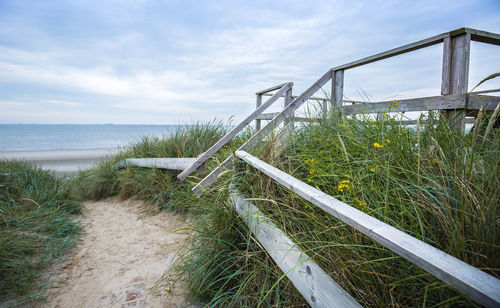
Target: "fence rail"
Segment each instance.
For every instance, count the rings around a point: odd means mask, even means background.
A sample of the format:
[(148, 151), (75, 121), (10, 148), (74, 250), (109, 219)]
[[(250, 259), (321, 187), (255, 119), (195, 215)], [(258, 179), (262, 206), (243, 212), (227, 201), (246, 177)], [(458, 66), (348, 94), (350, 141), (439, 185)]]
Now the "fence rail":
[(344, 222), (401, 256), (448, 284), (456, 288), (481, 304), (488, 306), (495, 306), (500, 304), (500, 280), (425, 243), (342, 202), (278, 169), (243, 151), (236, 151), (237, 156), (275, 181)]
[(253, 112), (217, 142), (209, 149), (204, 153), (197, 157), (195, 161), (178, 175), (178, 180), (183, 180), (189, 176), (193, 172), (201, 166), (207, 160), (234, 137), (250, 123), (257, 118), (260, 114), (277, 100), (289, 90), (293, 86), (293, 82), (289, 82), (273, 87), (264, 91), (270, 91), (278, 89), (280, 90), (273, 95), (273, 96), (262, 105), (260, 106)]
[[(312, 96), (331, 80), (331, 104), (341, 109), (347, 114), (386, 112), (389, 108), (394, 112), (440, 110), (453, 128), (463, 132), (467, 113), (474, 115), (479, 109), (490, 111), (500, 106), (500, 98), (481, 94), (496, 92), (492, 90), (467, 93), (469, 65), (470, 41), (473, 40), (500, 46), (500, 35), (483, 31), (466, 28), (461, 28), (383, 52), (330, 69), (299, 96), (293, 96), (291, 83), (286, 83), (257, 92), (256, 111), (241, 123), (247, 125), (249, 119), (256, 120), (257, 132), (235, 152), (236, 156), (265, 174), (277, 182), (378, 242), (483, 305), (494, 307), (500, 306), (500, 280), (429, 245), (344, 203), (322, 192), (262, 161), (247, 152), (282, 123), (289, 124), (292, 120), (302, 119), (294, 116), (296, 109), (309, 100), (319, 100), (326, 104), (327, 99)], [(430, 46), (443, 43), (443, 65), (441, 87), (441, 96), (436, 96), (399, 100), (396, 107), (393, 102), (366, 103), (349, 101), (350, 105), (343, 105), (344, 71), (353, 68)], [(231, 155), (193, 188), (195, 194), (200, 195), (214, 183), (224, 171), (232, 167), (235, 158)], [(269, 94), (274, 101), (281, 97), (285, 98), (284, 108), (280, 113), (262, 114), (268, 103), (262, 104), (262, 97)], [(298, 289), (301, 284), (299, 275), (294, 272), (302, 260), (296, 257), (285, 257), (286, 261), (293, 266), (282, 268)], [(236, 135), (230, 133), (216, 146), (202, 155), (193, 166), (183, 171), (184, 175), (194, 171), (201, 160), (205, 161), (222, 145)], [(262, 215), (256, 208), (245, 202), (239, 195), (235, 200), (237, 206), (244, 207), (254, 214)], [(278, 241), (264, 244), (268, 239), (257, 234), (257, 238), (266, 249), (279, 245)], [(252, 227), (255, 223), (251, 217), (241, 213), (245, 221)], [(309, 300), (306, 293), (301, 292), (311, 305), (323, 306)], [(270, 120), (262, 129), (261, 120)], [(274, 232), (285, 235), (280, 229)], [(272, 257), (274, 252), (268, 251)], [(273, 94), (268, 93), (279, 90)], [(281, 264), (282, 260), (276, 263)]]

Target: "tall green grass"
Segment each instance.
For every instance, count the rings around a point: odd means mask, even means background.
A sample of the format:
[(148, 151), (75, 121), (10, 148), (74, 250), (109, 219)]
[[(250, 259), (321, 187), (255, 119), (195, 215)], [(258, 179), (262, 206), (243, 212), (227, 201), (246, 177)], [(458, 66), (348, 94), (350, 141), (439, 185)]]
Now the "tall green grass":
[(80, 204), (70, 196), (67, 186), (51, 172), (45, 171), (27, 162), (19, 161), (0, 161), (0, 173), (10, 173), (10, 179), (6, 181), (0, 181), (0, 300), (24, 297), (25, 300), (33, 300), (43, 295), (44, 291), (48, 286), (46, 279), (40, 279), (44, 273), (54, 261), (61, 257), (63, 252), (74, 245), (80, 230), (78, 224), (72, 216), (80, 213)]
[[(208, 139), (208, 129), (199, 129), (192, 133), (183, 130), (169, 140), (147, 139), (135, 144), (116, 158), (104, 161), (95, 169), (81, 173), (77, 180), (82, 188), (81, 198), (100, 198), (113, 194), (147, 200), (152, 207), (181, 211), (194, 218), (193, 227), (195, 231), (187, 249), (177, 263), (178, 275), (170, 276), (173, 282), (181, 277), (186, 281), (190, 295), (202, 304), (210, 306), (305, 306), (305, 302), (257, 242), (228, 202), (228, 184), (230, 180), (297, 243), (341, 285), (364, 306), (399, 306), (474, 305), (469, 299), (372, 240), (275, 183), (269, 178), (242, 162), (237, 163), (234, 171), (228, 170), (200, 199), (191, 193), (191, 187), (241, 144), (252, 132), (246, 132), (223, 149), (209, 162), (207, 170), (191, 177), (187, 182), (178, 182), (175, 177), (178, 172), (130, 167), (120, 171), (110, 167), (125, 157), (196, 157), (217, 141), (225, 131), (217, 129)], [(360, 116), (353, 118), (334, 112), (306, 126), (298, 126), (288, 138), (272, 136), (250, 152), (254, 155), (317, 188), (409, 234), (497, 277), (500, 269), (498, 222), (499, 218), (499, 200), (500, 134), (490, 114), (481, 113), (478, 128), (465, 135), (454, 132), (437, 114), (433, 114), (413, 128), (400, 125), (396, 119), (386, 114), (376, 119)]]
[[(386, 114), (375, 120), (362, 116), (355, 119), (334, 113), (299, 130), (290, 143), (282, 144), (280, 156), (276, 154), (277, 145), (264, 145), (252, 152), (264, 160), (328, 194), (366, 213), (497, 277), (500, 269), (498, 223), (500, 214), (499, 199), (500, 136), (498, 129), (490, 129), (487, 136), (481, 136), (479, 128), (465, 135), (453, 131), (437, 114), (430, 114), (425, 122), (413, 128), (403, 126)], [(440, 304), (469, 305), (469, 300), (433, 277), (365, 236), (275, 183), (252, 168), (245, 165), (244, 171), (238, 173), (240, 187), (246, 187), (246, 197), (256, 198), (256, 203), (341, 285), (362, 304), (368, 306), (431, 306)], [(492, 128), (494, 120), (483, 114), (480, 126)]]
[(130, 145), (117, 155), (102, 160), (93, 168), (80, 172), (76, 178), (72, 180), (73, 195), (82, 200), (98, 200), (106, 197), (118, 195), (122, 198), (136, 198), (146, 200), (151, 208), (162, 209), (168, 209), (185, 212), (195, 199), (190, 190), (190, 182), (177, 182), (176, 177), (179, 172), (170, 170), (141, 168), (129, 166), (124, 169), (117, 169), (112, 166), (125, 158), (157, 158), (168, 157), (172, 158), (195, 157), (207, 150), (226, 133), (226, 126), (219, 122), (212, 122), (204, 124), (198, 124), (180, 127), (171, 134), (163, 138), (153, 137), (146, 137), (139, 141)]

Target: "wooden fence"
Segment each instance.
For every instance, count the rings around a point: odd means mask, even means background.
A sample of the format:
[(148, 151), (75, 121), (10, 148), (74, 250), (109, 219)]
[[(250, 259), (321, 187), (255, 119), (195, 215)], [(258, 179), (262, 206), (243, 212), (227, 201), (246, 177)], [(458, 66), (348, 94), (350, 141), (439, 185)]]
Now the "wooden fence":
[[(296, 121), (305, 121), (310, 119), (294, 117), (295, 111), (308, 100), (321, 101), (325, 110), (329, 102), (349, 114), (386, 112), (390, 105), (392, 112), (440, 110), (455, 129), (463, 131), (467, 115), (475, 116), (480, 109), (493, 110), (500, 107), (500, 97), (483, 95), (492, 92), (498, 93), (499, 89), (467, 93), (470, 50), (471, 40), (500, 46), (500, 34), (466, 28), (462, 28), (393, 49), (330, 69), (299, 96), (292, 96), (293, 83), (289, 82), (257, 92), (256, 110), (207, 151), (190, 163), (177, 178), (183, 180), (199, 168), (214, 154), (255, 119), (257, 132), (235, 152), (236, 156), (268, 176), (281, 185), (292, 191), (396, 253), (469, 297), (480, 304), (491, 307), (500, 307), (500, 280), (433, 247), (324, 193), (249, 154), (248, 151), (283, 123), (289, 127)], [(440, 96), (424, 97), (398, 101), (399, 108), (391, 102), (364, 103), (343, 100), (344, 71), (353, 68), (434, 45), (443, 43), (443, 66)], [(322, 270), (294, 243), (253, 205), (243, 197), (231, 186), (231, 199), (237, 211), (259, 241), (312, 307), (355, 307), (359, 304)], [(200, 195), (218, 179), (222, 172), (233, 166), (235, 157), (231, 155), (193, 188), (194, 193)], [(263, 114), (264, 110), (282, 97), (284, 98), (284, 108), (280, 113)], [(331, 80), (331, 99), (312, 96), (319, 90)], [(262, 99), (267, 96), (271, 97), (263, 104)], [(268, 120), (267, 124), (262, 127), (262, 120)]]

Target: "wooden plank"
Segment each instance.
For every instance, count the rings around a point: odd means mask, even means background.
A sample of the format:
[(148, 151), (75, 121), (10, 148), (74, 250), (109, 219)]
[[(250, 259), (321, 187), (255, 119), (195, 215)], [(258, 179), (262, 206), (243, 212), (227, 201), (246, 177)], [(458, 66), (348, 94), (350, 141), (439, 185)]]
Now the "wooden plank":
[[(245, 151), (252, 148), (280, 124), (288, 117), (293, 116), (294, 112), (327, 82), (331, 79), (331, 70), (328, 70), (321, 78), (314, 83), (305, 91), (300, 95), (296, 99), (274, 118), (270, 122), (254, 135), (238, 149)], [(218, 178), (223, 171), (233, 167), (233, 156), (231, 155), (226, 160), (203, 179), (191, 190), (197, 195), (201, 195), (203, 191), (211, 186)]]
[(343, 96), (344, 78), (344, 70), (336, 70), (331, 73), (333, 74), (331, 94), (332, 98), (332, 105), (336, 105), (337, 107), (341, 107), (342, 105)]
[[(308, 99), (310, 100), (325, 101), (329, 101), (332, 99), (328, 98), (319, 97), (312, 96)], [(271, 96), (274, 94), (267, 93), (265, 94), (261, 94), (264, 96)], [(299, 96), (296, 96), (292, 95), (292, 100), (296, 99)]]
[(285, 83), (274, 86), (260, 91), (256, 92), (256, 95), (262, 94), (276, 90), (280, 89), (281, 88), (287, 84), (288, 83), (290, 82), (285, 82)]
[(500, 97), (498, 96), (481, 95), (475, 94), (468, 94), (467, 97), (467, 103), (464, 107), (464, 108), (469, 109), (478, 110), (482, 108), (487, 111), (494, 111), (496, 107), (500, 102)]
[(485, 31), (467, 28), (466, 27), (466, 32), (470, 33), (471, 35), (471, 39), (475, 41), (491, 44), (495, 45), (500, 46), (500, 34)]
[(236, 151), (236, 156), (242, 159), (280, 184), (331, 214), (379, 243), (453, 287), (459, 290), (481, 304), (487, 306), (496, 307), (500, 306), (500, 281), (494, 277), (403, 232), (368, 215), (322, 192), (284, 172), (264, 162), (244, 151)]
[(360, 102), (356, 102), (352, 105), (342, 107), (342, 110), (347, 114), (374, 113), (379, 113), (388, 112), (390, 107), (390, 112), (402, 112), (417, 111), (440, 110), (469, 109), (479, 110), (482, 106), (484, 110), (494, 110), (500, 101), (500, 97), (496, 96), (490, 96), (473, 94), (467, 95), (461, 94), (463, 95), (454, 95), (436, 96), (399, 100), (398, 103), (399, 107), (393, 107), (395, 102), (391, 101), (378, 102), (372, 103)]
[(276, 113), (268, 113), (262, 114), (257, 117), (257, 119), (266, 120), (271, 120), (280, 113), (278, 112), (274, 112)]
[(358, 60), (347, 63), (333, 68), (333, 70), (345, 70), (360, 66), (402, 54), (406, 53), (423, 48), (437, 44), (442, 42), (444, 38), (449, 37), (449, 32), (441, 34), (425, 39), (412, 43), (408, 44), (386, 51)]
[(493, 93), (500, 92), (500, 89), (498, 88), (494, 89), (491, 89), (478, 91), (470, 92), (468, 93), (470, 94), (478, 94)]
[[(284, 102), (284, 110), (292, 101), (292, 92), (293, 88), (291, 88), (285, 93)], [(288, 118), (290, 119), (285, 120), (284, 124), (285, 126), (291, 123), (291, 129), (293, 129), (293, 117)]]
[(239, 215), (266, 251), (290, 280), (295, 287), (308, 303), (312, 307), (361, 307), (357, 301), (353, 298), (340, 286), (304, 252), (281, 230), (254, 205), (246, 200), (232, 187), (230, 200)]
[[(314, 118), (302, 117), (298, 117), (294, 116), (293, 119), (294, 121), (305, 122), (312, 122), (320, 120), (320, 118)], [(269, 113), (260, 115), (259, 116), (258, 118), (262, 120), (267, 120), (267, 121), (271, 120), (279, 114), (280, 113)], [(323, 110), (325, 109), (323, 106)]]
[[(256, 97), (256, 109), (260, 107), (262, 104), (262, 94), (257, 94)], [(258, 116), (256, 119), (256, 131), (260, 130), (261, 128), (261, 121)]]
[(442, 42), (445, 38), (462, 35), (469, 35), (473, 40), (496, 45), (500, 45), (500, 36), (499, 34), (468, 28), (461, 28), (456, 30), (440, 34), (432, 37), (408, 44), (386, 51), (374, 55), (342, 65), (333, 68), (333, 70), (345, 70), (360, 66), (392, 57), (437, 44)]
[(260, 114), (290, 89), (293, 85), (293, 83), (289, 82), (283, 85), (275, 94), (264, 103), (255, 110), (223, 137), (219, 140), (209, 149), (204, 153), (198, 157), (195, 161), (176, 177), (182, 181), (185, 179), (200, 166), (205, 162), (214, 154), (227, 143), (250, 123)]
[(123, 168), (127, 166), (127, 165), (140, 167), (151, 168), (163, 169), (178, 170), (184, 170), (188, 166), (194, 162), (197, 158), (130, 158), (123, 160), (113, 166), (116, 168)]

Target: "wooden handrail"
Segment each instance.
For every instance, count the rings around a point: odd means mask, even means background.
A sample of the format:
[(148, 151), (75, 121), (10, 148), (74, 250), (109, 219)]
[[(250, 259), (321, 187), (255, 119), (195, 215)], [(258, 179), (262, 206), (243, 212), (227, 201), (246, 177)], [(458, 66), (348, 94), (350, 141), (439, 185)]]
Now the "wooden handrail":
[[(285, 108), (273, 119), (265, 126), (244, 143), (238, 150), (243, 150), (245, 151), (252, 148), (261, 140), (286, 119), (293, 116), (296, 109), (300, 107), (306, 101), (327, 82), (332, 78), (331, 70), (328, 70), (325, 74)], [(205, 189), (209, 188), (219, 177), (223, 171), (230, 168), (233, 164), (233, 156), (231, 155), (215, 169), (195, 186), (192, 190), (197, 195), (201, 195)]]
[(446, 38), (466, 33), (470, 34), (472, 40), (495, 45), (500, 45), (500, 36), (499, 34), (468, 28), (460, 28), (455, 30), (447, 32), (428, 38), (385, 51), (377, 54), (344, 64), (333, 68), (334, 71), (339, 70), (346, 70), (378, 61), (413, 51), (437, 44), (441, 43)]
[(295, 243), (253, 204), (243, 198), (239, 192), (230, 183), (230, 200), (239, 215), (267, 252), (285, 274), (311, 307), (361, 307), (357, 301), (352, 297), (339, 285), (317, 264)]
[(243, 129), (250, 123), (254, 120), (265, 110), (289, 90), (293, 86), (293, 82), (287, 82), (281, 86), (279, 91), (263, 104), (255, 110), (235, 127), (205, 152), (198, 156), (195, 161), (180, 173), (177, 178), (181, 181), (185, 179), (193, 172), (197, 169), (222, 147), (226, 144)]
[(500, 306), (500, 280), (454, 257), (419, 240), (365, 213), (354, 208), (270, 165), (244, 151), (236, 151), (236, 156), (285, 187), (337, 218), (381, 244), (451, 286), (456, 288), (479, 303), (487, 306), (496, 307)]
[(366, 113), (393, 112), (427, 111), (430, 110), (446, 110), (465, 109), (478, 110), (480, 109), (493, 111), (500, 102), (500, 97), (496, 96), (490, 96), (474, 94), (461, 94), (457, 95), (447, 95), (408, 99), (397, 100), (397, 105), (395, 101), (389, 101), (369, 103), (358, 101), (349, 101), (354, 104), (341, 107), (344, 112), (348, 114)]
[[(272, 91), (277, 90), (281, 88), (287, 84), (288, 83), (285, 83), (281, 84), (265, 89), (258, 92), (256, 92), (256, 95), (267, 93)], [(272, 93), (271, 95), (273, 95)]]

